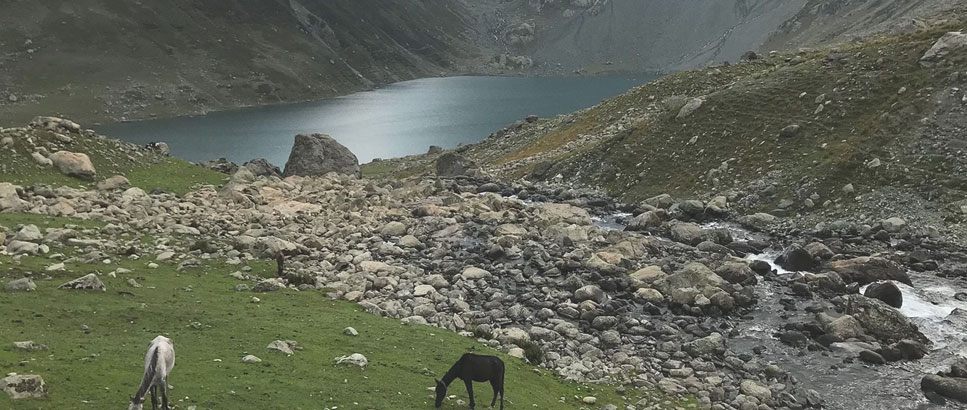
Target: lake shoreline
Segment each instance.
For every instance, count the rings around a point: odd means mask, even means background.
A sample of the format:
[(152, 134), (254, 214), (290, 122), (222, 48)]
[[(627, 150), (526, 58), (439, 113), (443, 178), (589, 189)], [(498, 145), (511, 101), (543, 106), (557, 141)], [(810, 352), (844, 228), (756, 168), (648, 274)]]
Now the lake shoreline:
[(393, 82), (377, 84), (371, 87), (359, 89), (351, 92), (330, 94), (323, 93), (313, 98), (289, 100), (277, 102), (246, 104), (245, 103), (229, 107), (209, 110), (187, 110), (182, 114), (178, 114), (166, 116), (142, 116), (131, 118), (116, 119), (111, 121), (95, 121), (90, 123), (92, 129), (119, 124), (124, 124), (158, 120), (164, 120), (182, 118), (195, 118), (217, 113), (228, 112), (256, 108), (286, 106), (340, 98), (359, 93), (379, 90), (397, 84), (413, 81), (437, 78), (472, 77), (538, 78), (586, 78), (632, 76), (642, 75), (658, 78), (671, 73), (645, 70), (646, 71), (613, 70), (582, 74), (553, 71), (524, 73), (489, 73), (482, 71), (448, 73), (437, 76), (428, 76)]
[(431, 145), (453, 148), (460, 144), (480, 141), (496, 130), (530, 115), (551, 116), (568, 113), (592, 106), (653, 79), (651, 75), (582, 77), (480, 76), (465, 76), (426, 78), (396, 83), (349, 95), (305, 102), (247, 107), (180, 117), (115, 123), (93, 127), (97, 132), (141, 145), (153, 142), (166, 142), (171, 148), (172, 155), (195, 163), (223, 158), (237, 163), (263, 157), (275, 164), (283, 163), (291, 150), (292, 137), (301, 133), (328, 133), (354, 152), (363, 164), (377, 158), (395, 158), (424, 152)]

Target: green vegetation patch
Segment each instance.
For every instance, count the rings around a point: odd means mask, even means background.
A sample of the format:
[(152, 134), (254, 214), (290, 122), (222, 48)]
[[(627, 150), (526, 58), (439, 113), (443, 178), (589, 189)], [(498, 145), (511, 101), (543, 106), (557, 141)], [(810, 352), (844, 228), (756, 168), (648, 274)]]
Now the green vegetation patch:
[[(227, 179), (226, 175), (180, 160), (142, 149), (136, 145), (87, 133), (79, 134), (64, 134), (71, 138), (69, 142), (57, 138), (55, 134), (45, 130), (31, 129), (10, 129), (0, 132), (0, 136), (9, 136), (14, 140), (13, 152), (5, 150), (0, 154), (5, 163), (0, 169), (0, 181), (26, 186), (41, 184), (59, 187), (91, 188), (98, 181), (117, 175), (127, 176), (132, 185), (148, 191), (157, 188), (180, 195), (199, 185), (220, 185)], [(62, 150), (87, 154), (97, 173), (96, 181), (86, 181), (64, 175), (55, 168), (38, 165), (30, 155), (37, 150), (42, 147), (50, 153)]]
[[(121, 259), (111, 265), (68, 265), (69, 271), (35, 276), (37, 292), (16, 294), (0, 292), (0, 317), (4, 318), (0, 338), (0, 371), (41, 375), (49, 385), (49, 399), (14, 402), (0, 394), (0, 408), (23, 409), (97, 409), (122, 408), (138, 386), (143, 370), (143, 358), (149, 341), (159, 334), (172, 338), (178, 359), (170, 379), (170, 398), (178, 408), (273, 409), (409, 409), (432, 408), (433, 378), (441, 376), (460, 355), (475, 346), (478, 353), (496, 353), (475, 340), (438, 328), (406, 324), (365, 313), (355, 304), (331, 301), (320, 292), (283, 291), (259, 294), (231, 290), (239, 282), (227, 275), (237, 267), (214, 264), (180, 273), (170, 264), (147, 270), (145, 261)], [(581, 409), (583, 396), (597, 396), (597, 406), (613, 404), (620, 408), (641, 398), (638, 394), (622, 397), (614, 386), (585, 386), (561, 381), (546, 370), (539, 370), (518, 359), (499, 354), (508, 365), (506, 394), (508, 408)], [(107, 292), (68, 291), (56, 289), (61, 283), (92, 271), (109, 272), (120, 266), (130, 269), (132, 273), (102, 276)], [(34, 257), (17, 260), (0, 255), (0, 280), (5, 282), (53, 262)], [(363, 369), (333, 365), (334, 358), (359, 352), (367, 357), (370, 365)], [(305, 348), (291, 356), (268, 351), (266, 347), (275, 340), (294, 340)], [(457, 396), (444, 405), (446, 409), (466, 408), (456, 400), (468, 401), (462, 383), (453, 384), (449, 393)], [(28, 340), (48, 346), (48, 350), (33, 352), (13, 351), (12, 342)], [(488, 385), (476, 384), (478, 405), (484, 407), (492, 394)], [(271, 263), (255, 263), (253, 273), (271, 275)], [(263, 362), (249, 365), (240, 359), (248, 354), (257, 355)], [(343, 329), (352, 326), (360, 333), (354, 337), (343, 334)], [(126, 282), (132, 278), (144, 287), (134, 288)], [(670, 407), (694, 404), (663, 402)], [(252, 296), (262, 299), (253, 304)]]

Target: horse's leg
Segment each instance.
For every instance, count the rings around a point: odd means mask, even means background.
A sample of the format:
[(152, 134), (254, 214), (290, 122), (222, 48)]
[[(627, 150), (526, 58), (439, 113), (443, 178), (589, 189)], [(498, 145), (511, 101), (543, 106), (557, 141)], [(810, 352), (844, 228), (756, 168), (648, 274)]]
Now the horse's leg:
[(157, 410), (158, 406), (158, 387), (154, 384), (150, 389), (151, 392), (152, 410)]
[(499, 391), (499, 380), (495, 378), (490, 381), (493, 391), (493, 398), (490, 407), (492, 409), (494, 408), (496, 403)]
[(470, 402), (470, 409), (474, 409), (475, 407), (475, 403), (472, 384), (472, 379), (467, 378), (469, 379), (464, 380), (467, 390)]
[(167, 392), (168, 386), (167, 382), (167, 378), (165, 377), (162, 381), (161, 391), (162, 405), (162, 409), (165, 410), (169, 410), (169, 406)]
[(504, 380), (505, 370), (503, 369), (501, 370), (500, 381), (500, 410), (504, 410), (504, 398), (505, 378)]

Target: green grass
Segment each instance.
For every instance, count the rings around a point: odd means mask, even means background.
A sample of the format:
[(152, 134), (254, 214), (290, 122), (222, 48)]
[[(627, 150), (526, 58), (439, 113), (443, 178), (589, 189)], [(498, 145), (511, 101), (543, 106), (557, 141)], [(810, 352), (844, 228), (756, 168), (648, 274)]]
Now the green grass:
[[(198, 185), (220, 185), (227, 180), (227, 175), (191, 164), (183, 160), (161, 156), (151, 152), (143, 151), (134, 145), (113, 139), (71, 134), (73, 141), (68, 143), (57, 141), (51, 133), (41, 130), (30, 130), (28, 135), (34, 144), (28, 144), (23, 137), (14, 137), (14, 146), (15, 154), (5, 153), (4, 158), (7, 163), (6, 167), (0, 167), (0, 181), (8, 182), (23, 186), (43, 184), (55, 187), (66, 186), (80, 188), (91, 188), (99, 181), (115, 175), (121, 175), (127, 177), (133, 186), (149, 191), (155, 188), (182, 195)], [(60, 150), (84, 153), (88, 155), (97, 173), (96, 182), (86, 181), (64, 175), (52, 167), (42, 167), (37, 165), (30, 156), (34, 150), (33, 145), (46, 145), (51, 153)]]
[(227, 175), (185, 162), (178, 159), (170, 158), (152, 167), (135, 168), (129, 171), (126, 176), (132, 184), (148, 191), (154, 188), (159, 188), (182, 196), (196, 186), (205, 185), (221, 186), (227, 179)]
[[(181, 410), (194, 406), (199, 409), (431, 409), (433, 378), (441, 376), (460, 355), (474, 345), (477, 352), (499, 354), (507, 364), (507, 408), (581, 409), (580, 399), (590, 394), (598, 398), (598, 406), (612, 404), (622, 408), (644, 396), (630, 388), (627, 398), (618, 394), (614, 386), (564, 383), (546, 369), (538, 370), (518, 359), (492, 351), (479, 342), (442, 329), (407, 324), (365, 313), (355, 304), (331, 301), (320, 291), (283, 291), (261, 294), (231, 290), (239, 282), (226, 275), (239, 268), (213, 262), (196, 270), (178, 273), (173, 262), (156, 269), (145, 268), (149, 261), (112, 257), (112, 265), (68, 263), (68, 271), (40, 275), (44, 267), (57, 262), (43, 257), (0, 257), (0, 282), (28, 275), (34, 277), (39, 291), (21, 294), (0, 292), (0, 373), (40, 374), (49, 385), (49, 399), (14, 402), (0, 394), (0, 409), (98, 409), (123, 408), (140, 381), (147, 342), (161, 333), (174, 340), (178, 360), (170, 379), (172, 400)], [(134, 272), (113, 278), (102, 275), (108, 290), (102, 293), (58, 290), (61, 283), (91, 272), (107, 273), (121, 266)], [(265, 347), (275, 339), (296, 340), (305, 348), (291, 357), (268, 352)], [(363, 353), (371, 362), (366, 370), (333, 366), (333, 358), (354, 353)], [(49, 350), (40, 352), (12, 351), (12, 342), (30, 340), (49, 346)], [(486, 384), (476, 384), (478, 405), (485, 408), (491, 392)], [(258, 261), (250, 265), (254, 273), (271, 275), (274, 269), (270, 261)], [(3, 216), (3, 223), (32, 222), (31, 216)], [(249, 353), (264, 359), (262, 364), (243, 364), (240, 358)], [(466, 390), (457, 382), (449, 392), (466, 402)], [(342, 330), (349, 325), (360, 331), (358, 337), (344, 336)], [(695, 403), (670, 401), (665, 404), (674, 408)], [(443, 407), (447, 409), (466, 408), (451, 400)], [(136, 289), (126, 283), (131, 277), (144, 286)], [(58, 219), (53, 224), (79, 224), (84, 222)], [(656, 403), (666, 399), (649, 391)], [(251, 303), (252, 295), (261, 298), (261, 303)], [(89, 326), (90, 333), (81, 332), (81, 325)], [(67, 253), (65, 249), (52, 249), (52, 253)]]

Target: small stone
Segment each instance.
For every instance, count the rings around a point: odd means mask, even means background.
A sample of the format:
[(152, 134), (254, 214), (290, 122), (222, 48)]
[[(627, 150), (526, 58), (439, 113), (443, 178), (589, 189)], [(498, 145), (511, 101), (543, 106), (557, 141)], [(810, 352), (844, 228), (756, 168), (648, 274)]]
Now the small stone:
[(351, 327), (347, 327), (343, 330), (343, 334), (349, 336), (358, 336), (359, 334), (357, 330), (355, 328)]
[(491, 276), (491, 273), (483, 269), (471, 266), (464, 269), (461, 275), (464, 280), (477, 280), (486, 278)]
[(101, 291), (106, 291), (105, 285), (103, 283), (97, 275), (92, 273), (63, 284), (58, 288), (63, 289), (86, 290)]
[(357, 366), (361, 368), (365, 368), (368, 364), (367, 358), (363, 355), (358, 353), (355, 353), (348, 356), (344, 356), (338, 357), (334, 359), (335, 364), (340, 365), (353, 366)]
[(262, 362), (262, 359), (258, 358), (257, 356), (251, 355), (247, 355), (242, 358), (242, 362), (245, 363), (253, 364)]
[(795, 136), (800, 132), (801, 126), (797, 124), (787, 126), (780, 131), (779, 135), (784, 138), (791, 138)]
[(413, 295), (419, 297), (426, 296), (436, 291), (434, 287), (430, 285), (419, 285), (414, 288)]
[(268, 350), (285, 354), (290, 355), (294, 354), (296, 350), (302, 350), (295, 341), (285, 340), (276, 340), (269, 344), (267, 347)]
[(587, 396), (582, 399), (583, 404), (592, 405), (596, 404), (597, 400), (597, 398), (593, 396)]
[(4, 287), (5, 292), (31, 292), (36, 290), (36, 286), (34, 282), (29, 278), (21, 278), (8, 282)]
[(16, 349), (26, 351), (45, 351), (49, 348), (45, 345), (36, 343), (33, 341), (25, 341), (21, 342), (14, 342), (12, 346)]

